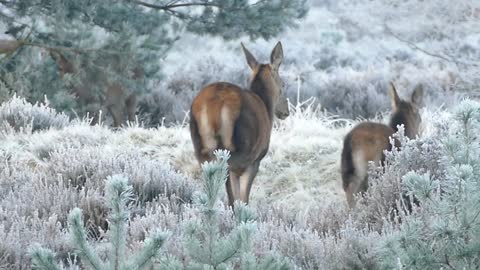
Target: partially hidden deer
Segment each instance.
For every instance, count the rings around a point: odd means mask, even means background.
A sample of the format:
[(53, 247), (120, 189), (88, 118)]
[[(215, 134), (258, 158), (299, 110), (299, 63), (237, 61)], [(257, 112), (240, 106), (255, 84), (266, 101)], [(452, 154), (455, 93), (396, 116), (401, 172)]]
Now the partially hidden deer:
[(213, 151), (217, 149), (228, 149), (231, 154), (229, 161), (229, 178), (226, 183), (229, 205), (233, 207), (234, 201), (239, 200), (248, 204), (252, 184), (258, 172), (261, 160), (266, 156), (269, 147), (272, 125), (275, 116), (282, 120), (289, 116), (288, 102), (283, 91), (283, 83), (279, 75), (279, 68), (283, 60), (283, 53), (282, 44), (278, 42), (271, 53), (269, 64), (259, 64), (254, 56), (241, 44), (244, 53), (248, 64), (252, 71), (250, 86), (245, 90), (238, 86), (227, 82), (218, 82), (210, 84), (204, 87), (193, 100), (190, 112), (190, 131), (196, 158), (200, 164), (213, 159)]
[[(404, 125), (405, 134), (408, 138), (413, 139), (419, 134), (419, 129), (421, 122), (421, 118), (419, 110), (423, 99), (423, 89), (422, 85), (418, 85), (414, 90), (411, 96), (411, 101), (401, 100), (392, 81), (388, 90), (392, 106), (392, 111), (389, 124), (388, 126), (380, 123), (368, 122), (364, 122), (357, 125), (345, 136), (341, 158), (341, 171), (343, 186), (349, 207), (355, 207), (355, 195), (366, 191), (368, 187), (368, 162), (373, 161), (377, 166), (385, 161), (384, 150), (391, 151), (392, 146), (389, 139), (398, 129), (397, 125)], [(395, 147), (400, 147), (399, 142), (395, 140)]]
[[(78, 102), (84, 106), (91, 106), (92, 104), (99, 103), (106, 108), (113, 118), (113, 126), (118, 127), (125, 123), (125, 120), (134, 121), (137, 104), (137, 99), (135, 93), (129, 92), (120, 83), (108, 83), (104, 92), (103, 95), (95, 95), (87, 84), (72, 86), (71, 90), (77, 99)], [(77, 71), (75, 66), (61, 53), (57, 51), (50, 51), (50, 55), (55, 61), (59, 70), (60, 78), (63, 78), (67, 74), (75, 74)], [(132, 70), (133, 74), (132, 79), (138, 79), (143, 77), (143, 70), (137, 67)], [(90, 116), (93, 116), (92, 124), (95, 124), (99, 121), (97, 112), (89, 110), (88, 109)], [(99, 77), (106, 82), (107, 80), (106, 75), (103, 74)]]

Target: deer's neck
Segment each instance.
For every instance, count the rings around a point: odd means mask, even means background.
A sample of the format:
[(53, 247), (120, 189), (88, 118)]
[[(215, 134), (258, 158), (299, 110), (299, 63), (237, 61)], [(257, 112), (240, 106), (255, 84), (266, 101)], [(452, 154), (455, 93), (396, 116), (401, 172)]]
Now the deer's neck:
[(269, 90), (268, 83), (265, 82), (262, 77), (260, 71), (254, 78), (251, 83), (250, 86), (250, 90), (256, 94), (258, 95), (265, 105), (270, 119), (273, 119), (274, 110), (273, 105), (273, 97)]
[(411, 138), (416, 135), (414, 135), (411, 129), (410, 122), (405, 114), (399, 111), (393, 113), (391, 117), (389, 126), (396, 132), (398, 131), (398, 126), (403, 124), (404, 128), (405, 134), (407, 137)]

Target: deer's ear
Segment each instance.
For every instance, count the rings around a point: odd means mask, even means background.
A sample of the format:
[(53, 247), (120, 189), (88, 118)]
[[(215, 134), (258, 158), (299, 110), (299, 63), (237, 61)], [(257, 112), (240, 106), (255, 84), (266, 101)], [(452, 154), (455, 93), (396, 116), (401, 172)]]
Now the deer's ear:
[(258, 65), (258, 63), (254, 56), (252, 55), (248, 49), (247, 50), (243, 43), (241, 43), (241, 46), (245, 55), (246, 59), (248, 64), (252, 70), (256, 68)]
[(418, 84), (415, 88), (412, 94), (411, 98), (411, 102), (417, 106), (418, 107), (424, 106), (423, 105), (423, 103), (424, 89), (422, 84)]
[(401, 100), (398, 95), (397, 91), (393, 82), (390, 82), (389, 85), (388, 91), (390, 98), (392, 106), (392, 109), (394, 109), (398, 108), (399, 104), (400, 104)]
[(272, 51), (271, 56), (271, 65), (272, 65), (274, 69), (278, 69), (283, 60), (284, 55), (283, 54), (283, 50), (281, 42), (279, 41), (276, 45)]

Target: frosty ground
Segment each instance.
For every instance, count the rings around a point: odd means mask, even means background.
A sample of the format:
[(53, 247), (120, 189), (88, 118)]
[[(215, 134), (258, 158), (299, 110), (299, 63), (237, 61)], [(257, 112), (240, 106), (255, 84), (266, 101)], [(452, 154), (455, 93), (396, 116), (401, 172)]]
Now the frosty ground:
[[(269, 151), (253, 184), (251, 202), (259, 217), (259, 231), (255, 237), (254, 254), (261, 256), (268, 250), (275, 250), (292, 261), (297, 269), (391, 269), (400, 257), (411, 268), (425, 269), (436, 259), (441, 267), (451, 263), (461, 269), (478, 265), (477, 257), (463, 252), (455, 262), (442, 260), (454, 252), (458, 239), (478, 239), (479, 224), (473, 217), (468, 229), (458, 228), (462, 232), (475, 232), (467, 237), (443, 237), (443, 232), (452, 233), (458, 215), (429, 206), (413, 214), (411, 224), (416, 230), (388, 220), (394, 200), (386, 195), (399, 194), (399, 180), (409, 172), (430, 173), (432, 181), (454, 187), (460, 180), (444, 172), (461, 168), (445, 150), (445, 136), (457, 136), (462, 127), (453, 125), (452, 110), (464, 96), (478, 97), (480, 76), (478, 65), (467, 65), (480, 56), (478, 3), (466, 0), (457, 5), (448, 0), (404, 2), (394, 10), (389, 3), (377, 1), (320, 1), (298, 27), (277, 36), (284, 44), (285, 60), (280, 71), (290, 102), (291, 115), (284, 121), (275, 120)], [(31, 267), (26, 250), (35, 242), (56, 251), (59, 260), (66, 262), (72, 252), (66, 232), (67, 214), (75, 206), (83, 210), (91, 238), (100, 254), (106, 254), (104, 240), (106, 224), (103, 191), (106, 178), (113, 174), (124, 174), (133, 186), (135, 197), (129, 231), (129, 249), (138, 250), (145, 238), (158, 228), (172, 230), (172, 235), (164, 251), (182, 258), (187, 258), (182, 244), (184, 223), (198, 216), (190, 204), (201, 183), (200, 167), (194, 157), (188, 126), (188, 109), (193, 97), (203, 85), (215, 81), (229, 81), (247, 87), (249, 71), (240, 49), (240, 40), (226, 41), (214, 37), (185, 34), (166, 58), (160, 60), (165, 77), (161, 82), (152, 82), (151, 88), (140, 103), (138, 123), (116, 130), (110, 129), (108, 120), (103, 125), (91, 126), (84, 120), (70, 119), (55, 112), (34, 107), (19, 99), (4, 104), (0, 113), (0, 240), (0, 268), (23, 269)], [(422, 110), (423, 130), (419, 140), (407, 143), (405, 149), (391, 157), (391, 167), (377, 173), (378, 187), (372, 187), (366, 205), (348, 213), (340, 175), (340, 155), (344, 136), (355, 124), (366, 119), (387, 123), (390, 109), (386, 85), (394, 80), (402, 98), (408, 98), (415, 85), (423, 83), (426, 93), (425, 106)], [(275, 41), (241, 39), (263, 63)], [(391, 242), (422, 240), (426, 246), (417, 250), (387, 244)], [(442, 200), (447, 209), (464, 209), (468, 220), (479, 204), (461, 202), (462, 207), (454, 207)], [(231, 227), (230, 212), (223, 210), (222, 230)], [(434, 222), (436, 217), (450, 221), (448, 225)], [(447, 55), (447, 61), (432, 54)], [(478, 192), (473, 196), (460, 198), (479, 198)], [(391, 256), (384, 255), (390, 246)], [(416, 48), (404, 40), (415, 42)], [(478, 139), (470, 144), (478, 147)]]
[[(65, 228), (66, 214), (74, 207), (80, 207), (83, 211), (91, 239), (103, 239), (104, 235), (106, 211), (103, 196), (104, 181), (109, 175), (124, 174), (134, 187), (135, 201), (129, 233), (132, 250), (137, 250), (144, 239), (157, 229), (169, 230), (173, 232), (165, 250), (179, 257), (186, 256), (179, 241), (184, 233), (182, 226), (197, 215), (195, 209), (189, 206), (202, 181), (199, 165), (195, 159), (187, 125), (143, 129), (139, 124), (117, 130), (113, 130), (103, 125), (91, 126), (85, 121), (68, 121), (60, 114), (30, 105), (18, 97), (4, 106), (2, 112), (17, 112), (15, 124), (26, 124), (17, 130), (4, 126), (0, 154), (4, 161), (0, 166), (1, 193), (0, 216), (5, 222), (0, 227), (0, 235), (5, 241), (0, 244), (0, 261), (7, 267), (21, 268), (30, 262), (25, 250), (34, 243), (39, 243), (56, 251), (64, 261), (71, 249)], [(264, 254), (265, 247), (274, 245), (275, 250), (288, 257), (299, 267), (306, 269), (330, 268), (340, 262), (347, 265), (353, 260), (360, 265), (368, 265), (374, 261), (370, 254), (381, 227), (385, 213), (364, 208), (352, 222), (341, 186), (339, 163), (343, 137), (357, 121), (340, 119), (307, 104), (302, 108), (291, 105), (291, 114), (285, 121), (276, 121), (271, 139), (270, 151), (264, 160), (252, 189), (251, 203), (259, 217), (259, 231), (255, 238), (255, 254)], [(451, 115), (443, 110), (424, 109), (422, 116), (424, 120), (421, 150), (438, 132), (438, 124)], [(406, 173), (414, 167), (424, 168), (423, 162), (403, 161), (401, 156), (398, 164), (406, 164), (400, 169), (394, 166), (394, 173), (387, 171), (386, 177)], [(31, 115), (35, 115), (45, 129), (39, 129), (32, 133)], [(357, 258), (341, 257), (348, 252), (357, 252), (368, 257)], [(223, 227), (228, 228), (231, 224), (228, 212), (224, 212)], [(95, 247), (101, 255), (106, 252), (101, 240)], [(436, 164), (437, 158), (423, 154), (423, 158)], [(389, 206), (377, 200), (371, 207)], [(366, 220), (371, 221), (372, 231), (365, 230)], [(372, 119), (383, 123), (388, 119)]]
[[(340, 155), (345, 134), (358, 122), (339, 118), (310, 106), (302, 108), (290, 104), (292, 114), (285, 120), (276, 120), (271, 139), (270, 150), (261, 165), (260, 171), (254, 183), (252, 194), (252, 204), (279, 205), (295, 211), (307, 211), (310, 207), (334, 204), (340, 207), (346, 207), (340, 174)], [(126, 152), (130, 154), (143, 156), (162, 166), (166, 166), (188, 178), (191, 183), (196, 184), (200, 181), (200, 166), (194, 156), (188, 123), (170, 127), (144, 128), (139, 123), (117, 130), (113, 130), (103, 125), (92, 127), (85, 121), (79, 121), (62, 129), (53, 129), (37, 132), (33, 134), (21, 133), (6, 134), (0, 147), (4, 156), (8, 156), (8, 162), (13, 164), (26, 163), (33, 167), (44, 168), (58, 165), (49, 160), (50, 153), (64, 149), (72, 149), (102, 153), (104, 157)], [(432, 116), (431, 112), (424, 110), (423, 137), (433, 132), (428, 121)], [(376, 121), (387, 123), (388, 119), (372, 119)], [(74, 150), (71, 154), (76, 155)]]
[[(344, 196), (341, 187), (339, 164), (343, 136), (354, 122), (334, 117), (322, 112), (310, 108), (293, 114), (284, 121), (277, 121), (272, 135), (270, 150), (263, 162), (252, 190), (252, 204), (278, 204), (298, 210), (306, 210), (313, 205), (323, 205), (333, 202), (344, 205)], [(11, 156), (8, 162), (17, 163), (24, 162), (38, 167), (53, 166), (46, 157), (49, 152), (76, 145), (84, 149), (93, 149), (106, 155), (127, 152), (146, 156), (162, 166), (169, 165), (174, 170), (188, 177), (193, 184), (199, 181), (200, 166), (194, 156), (188, 125), (145, 129), (136, 124), (116, 132), (104, 126), (91, 127), (84, 122), (59, 130), (53, 129), (29, 135), (16, 133), (5, 137), (0, 148)]]

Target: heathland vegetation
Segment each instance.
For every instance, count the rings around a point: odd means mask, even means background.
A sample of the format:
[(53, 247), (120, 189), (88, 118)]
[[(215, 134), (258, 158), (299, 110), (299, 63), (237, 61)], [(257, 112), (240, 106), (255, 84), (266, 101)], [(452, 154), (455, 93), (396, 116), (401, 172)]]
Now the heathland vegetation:
[[(480, 264), (480, 137), (480, 62), (480, 4), (475, 1), (315, 1), (28, 1), (0, 1), (0, 20), (5, 31), (0, 44), (0, 269), (433, 269), (477, 269)], [(235, 213), (229, 208), (225, 188), (228, 152), (214, 152), (219, 160), (199, 167), (188, 128), (190, 103), (201, 88), (214, 81), (227, 81), (247, 88), (250, 71), (240, 46), (241, 40), (259, 61), (266, 64), (277, 41), (282, 41), (284, 58), (279, 71), (289, 103), (289, 116), (281, 121), (274, 120), (269, 148), (253, 184), (248, 205), (235, 204)], [(418, 137), (405, 135), (402, 127), (393, 136), (402, 148), (384, 153), (383, 168), (368, 164), (368, 189), (350, 210), (342, 187), (341, 158), (344, 137), (356, 124), (368, 120), (387, 124), (391, 105), (387, 89), (390, 81), (394, 82), (400, 97), (407, 99), (418, 84), (424, 88)], [(116, 111), (126, 119), (134, 93), (135, 122), (114, 129)]]

